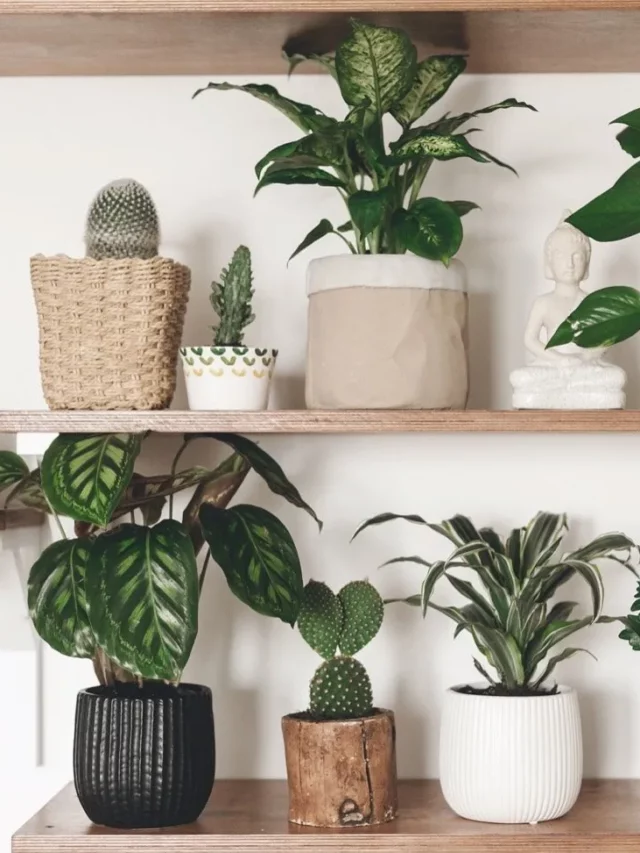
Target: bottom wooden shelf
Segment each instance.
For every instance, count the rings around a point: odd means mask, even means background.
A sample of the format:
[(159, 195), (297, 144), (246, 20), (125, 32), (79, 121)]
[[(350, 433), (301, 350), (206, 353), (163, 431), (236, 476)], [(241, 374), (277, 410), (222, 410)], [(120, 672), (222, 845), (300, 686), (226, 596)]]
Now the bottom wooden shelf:
[(72, 785), (68, 786), (16, 833), (12, 843), (13, 853), (60, 853), (100, 851), (131, 853), (138, 851), (204, 851), (223, 853), (241, 853), (260, 850), (285, 851), (376, 851), (380, 853), (422, 853), (468, 853), (630, 853), (640, 851), (640, 781), (624, 780), (585, 781), (580, 799), (570, 814), (558, 820), (533, 826), (518, 826), (476, 823), (457, 818), (445, 804), (437, 781), (406, 781), (400, 783), (401, 814), (396, 821), (379, 827), (321, 831), (287, 824), (287, 783), (279, 781), (223, 781), (216, 783), (211, 801), (199, 822), (188, 826), (159, 830), (118, 831), (92, 825), (81, 810)]

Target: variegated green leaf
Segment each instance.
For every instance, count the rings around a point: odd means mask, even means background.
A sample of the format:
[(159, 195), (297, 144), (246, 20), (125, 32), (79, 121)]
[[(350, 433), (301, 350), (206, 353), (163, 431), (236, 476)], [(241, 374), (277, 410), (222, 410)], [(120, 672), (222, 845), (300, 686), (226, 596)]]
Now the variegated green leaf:
[(423, 617), (426, 616), (427, 609), (430, 605), (431, 596), (436, 583), (445, 573), (446, 569), (446, 565), (444, 561), (436, 561), (430, 567), (423, 581), (421, 589), (421, 604)]
[(471, 112), (467, 112), (456, 116), (452, 116), (446, 115), (436, 122), (427, 125), (428, 129), (441, 133), (449, 134), (454, 132), (467, 122), (476, 117), (492, 113), (499, 110), (514, 108), (525, 108), (533, 111), (537, 111), (534, 107), (524, 102), (519, 101), (513, 98), (509, 98), (497, 103)]
[(31, 568), (28, 584), (28, 605), (33, 624), (40, 637), (54, 649), (67, 656), (89, 658), (94, 654), (95, 641), (89, 618), (85, 585), (85, 578), (91, 545), (91, 539), (65, 539), (50, 545)]
[(530, 574), (539, 566), (543, 565), (549, 561), (559, 546), (567, 529), (567, 521), (566, 514), (554, 514), (546, 512), (539, 512), (524, 529), (520, 543), (521, 561), (521, 570), (524, 577)]
[(352, 536), (351, 542), (363, 531), (369, 527), (385, 523), (397, 519), (408, 521), (412, 523), (421, 524), (426, 526), (430, 526), (421, 516), (415, 515), (407, 515), (391, 513), (382, 513), (369, 519), (361, 524)]
[(255, 195), (264, 187), (272, 185), (317, 185), (342, 189), (346, 189), (344, 181), (335, 175), (319, 167), (306, 165), (286, 166), (286, 161), (269, 166), (255, 188)]
[(42, 482), (46, 495), (54, 510), (59, 514), (105, 527), (110, 520), (132, 478), (134, 464), (141, 447), (141, 436), (128, 434), (88, 435), (67, 434), (58, 436), (44, 454), (41, 469)]
[(577, 560), (572, 560), (568, 561), (564, 561), (563, 565), (573, 569), (575, 573), (581, 576), (589, 586), (591, 594), (593, 606), (593, 618), (596, 619), (601, 615), (604, 597), (604, 586), (601, 574), (597, 566), (593, 563)]
[(45, 496), (41, 481), (41, 472), (39, 468), (33, 470), (15, 485), (6, 498), (6, 507), (8, 508), (15, 503), (21, 503), (22, 505), (32, 509), (36, 509), (42, 512), (49, 513), (50, 509), (49, 505)]
[(567, 556), (568, 559), (577, 559), (591, 562), (598, 559), (609, 558), (614, 557), (618, 551), (626, 552), (637, 553), (638, 547), (633, 540), (621, 533), (611, 532), (597, 537), (588, 544), (577, 549)]
[(0, 490), (3, 490), (19, 482), (29, 475), (29, 469), (25, 461), (17, 454), (11, 451), (0, 451)]
[(525, 682), (525, 675), (521, 653), (516, 642), (513, 637), (498, 630), (489, 628), (479, 625), (474, 625), (471, 630), (478, 647), (490, 663), (499, 674), (502, 682), (508, 690), (512, 690)]
[(567, 621), (569, 620), (574, 609), (578, 606), (578, 602), (566, 601), (555, 603), (555, 605), (550, 610), (546, 620), (549, 623), (559, 621)]
[(582, 629), (594, 623), (592, 618), (585, 618), (578, 620), (553, 622), (540, 629), (534, 637), (526, 653), (526, 663), (527, 671), (533, 674), (538, 666), (545, 658), (552, 647)]
[(278, 618), (294, 626), (299, 613), (303, 588), (301, 567), (295, 545), (285, 526), (273, 514), (259, 507), (241, 505), (224, 511), (206, 503), (200, 510), (200, 519), (205, 537), (213, 557), (223, 571), (232, 592), (243, 602), (259, 613)]
[(379, 116), (386, 112), (406, 95), (413, 83), (417, 68), (416, 49), (403, 31), (389, 28), (373, 26), (357, 20), (351, 20), (352, 35), (341, 44), (336, 52), (335, 63), (337, 77), (344, 100), (350, 105), (355, 106), (368, 101)]
[(299, 54), (301, 53), (290, 54), (283, 50), (283, 58), (289, 65), (289, 75), (301, 64), (305, 62), (311, 62), (319, 65), (330, 73), (333, 78), (337, 80), (337, 75), (335, 69), (335, 57), (330, 54), (318, 54), (314, 53), (308, 54)]
[(91, 551), (87, 572), (86, 589), (92, 627), (97, 641), (109, 658), (125, 669), (144, 678), (171, 681), (178, 681), (189, 657), (197, 633), (198, 621), (198, 575), (195, 555), (187, 532), (178, 521), (166, 520), (152, 528), (126, 524), (98, 537)]
[(578, 653), (585, 653), (589, 655), (595, 660), (598, 660), (591, 652), (583, 648), (574, 648), (568, 647), (558, 654), (550, 658), (542, 674), (532, 686), (534, 690), (541, 689), (554, 670), (557, 664), (573, 656)]
[(390, 565), (401, 563), (414, 563), (429, 568), (431, 567), (432, 563), (418, 556), (414, 555), (415, 556), (406, 556), (393, 558), (388, 560), (381, 564), (380, 569)]
[(390, 158), (393, 163), (400, 164), (413, 159), (432, 158), (445, 161), (465, 157), (483, 163), (489, 162), (489, 158), (470, 143), (465, 135), (461, 134), (448, 135), (436, 133), (423, 128), (422, 131), (406, 139), (401, 138), (390, 146), (391, 150)]
[(524, 528), (514, 528), (511, 532), (507, 539), (505, 549), (506, 556), (510, 559), (513, 569), (519, 581), (524, 580), (524, 572), (521, 560), (521, 548), (522, 536), (524, 532)]
[(403, 250), (431, 260), (442, 261), (446, 266), (455, 255), (460, 247), (463, 237), (463, 227), (459, 216), (449, 204), (432, 197), (418, 199), (407, 211), (402, 207), (394, 211), (391, 221), (392, 230), (398, 246)]
[(398, 122), (406, 129), (425, 114), (430, 107), (439, 100), (448, 90), (453, 82), (466, 68), (466, 57), (458, 55), (442, 55), (429, 57), (418, 64), (415, 78), (411, 87), (402, 100), (391, 107), (391, 113)]
[(485, 623), (487, 622), (494, 627), (500, 627), (500, 621), (496, 616), (489, 603), (474, 587), (470, 582), (461, 579), (447, 573), (445, 576), (454, 588), (458, 592), (475, 605), (482, 612)]

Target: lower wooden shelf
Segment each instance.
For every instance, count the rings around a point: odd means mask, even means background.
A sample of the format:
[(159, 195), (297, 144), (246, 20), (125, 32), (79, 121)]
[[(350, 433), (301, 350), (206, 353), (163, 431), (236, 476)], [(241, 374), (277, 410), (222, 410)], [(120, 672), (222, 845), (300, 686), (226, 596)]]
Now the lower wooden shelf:
[(446, 807), (437, 781), (405, 781), (400, 783), (400, 816), (396, 821), (378, 827), (335, 830), (320, 830), (287, 824), (287, 783), (280, 781), (223, 781), (216, 783), (210, 803), (199, 822), (188, 826), (158, 830), (119, 831), (95, 826), (88, 821), (78, 802), (72, 785), (68, 786), (16, 833), (12, 842), (12, 853), (91, 853), (101, 851), (113, 853), (135, 853), (145, 851), (240, 853), (263, 850), (315, 853), (319, 851), (376, 851), (380, 853), (470, 853), (633, 853), (640, 851), (640, 781), (624, 780), (585, 781), (580, 799), (570, 814), (558, 820), (533, 826), (483, 824), (460, 819)]

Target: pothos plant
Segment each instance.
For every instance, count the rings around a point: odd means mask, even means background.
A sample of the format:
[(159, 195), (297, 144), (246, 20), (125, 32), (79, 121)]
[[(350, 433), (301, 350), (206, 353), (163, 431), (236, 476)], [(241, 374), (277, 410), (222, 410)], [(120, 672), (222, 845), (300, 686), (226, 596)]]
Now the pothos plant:
[[(367, 521), (356, 532), (355, 536), (367, 527), (399, 519), (423, 525), (442, 535), (455, 546), (447, 560), (427, 561), (418, 556), (396, 557), (384, 565), (406, 562), (415, 563), (427, 569), (420, 594), (401, 600), (421, 608), (424, 617), (430, 607), (456, 622), (454, 637), (468, 631), (485, 662), (496, 672), (493, 676), (477, 658), (473, 663), (488, 683), (490, 692), (499, 695), (531, 695), (557, 692), (557, 687), (548, 681), (558, 663), (586, 649), (567, 647), (549, 657), (556, 645), (597, 621), (615, 621), (602, 615), (604, 588), (598, 561), (605, 559), (616, 561), (636, 573), (633, 562), (638, 547), (622, 533), (607, 533), (572, 551), (563, 554), (559, 550), (568, 527), (566, 515), (540, 512), (525, 526), (513, 529), (507, 538), (502, 538), (491, 528), (476, 528), (469, 518), (459, 515), (438, 523), (430, 523), (417, 515), (381, 514)], [(551, 601), (556, 592), (576, 576), (589, 586), (592, 600), (592, 612), (577, 618), (572, 614), (578, 605), (575, 601)], [(466, 602), (461, 606), (441, 606), (433, 600), (433, 592), (440, 579), (445, 579)], [(458, 570), (470, 571), (473, 581), (460, 577)]]
[[(416, 49), (405, 32), (352, 20), (350, 36), (339, 45), (334, 55), (289, 56), (291, 69), (307, 59), (325, 67), (337, 83), (349, 111), (343, 120), (330, 117), (315, 107), (286, 98), (269, 84), (212, 83), (196, 92), (194, 97), (206, 90), (241, 90), (281, 111), (305, 135), (271, 149), (256, 165), (257, 191), (274, 184), (311, 184), (335, 188), (346, 204), (349, 220), (337, 227), (324, 218), (307, 235), (290, 257), (332, 233), (344, 241), (352, 253), (412, 253), (447, 263), (458, 252), (463, 236), (461, 217), (478, 206), (470, 201), (445, 201), (432, 197), (419, 197), (432, 163), (466, 157), (481, 163), (492, 163), (514, 170), (468, 140), (474, 128), (464, 127), (475, 117), (512, 107), (534, 108), (513, 98), (467, 113), (452, 116), (448, 113), (424, 125), (415, 124), (438, 102), (467, 65), (463, 55), (431, 56), (418, 62)], [(388, 143), (383, 119), (389, 114), (400, 127), (400, 135)]]
[[(640, 331), (640, 291), (630, 286), (612, 286), (600, 289), (586, 296), (577, 308), (563, 321), (547, 344), (547, 349), (573, 342), (582, 348), (608, 347), (631, 337)], [(636, 162), (618, 180), (614, 185), (573, 214), (566, 220), (589, 237), (600, 242), (613, 242), (622, 240), (640, 233), (640, 162)], [(640, 108), (615, 119), (612, 123), (625, 126), (618, 134), (617, 139), (623, 150), (635, 159), (640, 158)]]
[[(119, 433), (114, 435), (62, 435), (55, 439), (43, 456), (41, 467), (31, 472), (19, 455), (0, 452), (0, 489), (8, 490), (7, 503), (17, 502), (55, 515), (62, 538), (47, 548), (32, 567), (28, 583), (28, 604), (36, 631), (51, 647), (68, 656), (92, 659), (101, 684), (144, 679), (178, 682), (191, 652), (198, 628), (198, 602), (211, 556), (219, 564), (234, 595), (258, 612), (294, 624), (301, 604), (303, 585), (299, 559), (293, 540), (283, 523), (267, 510), (247, 504), (226, 508), (251, 469), (257, 473), (274, 492), (317, 518), (278, 465), (263, 449), (244, 437), (224, 434), (186, 436), (168, 474), (147, 476), (133, 472), (144, 437)], [(231, 447), (234, 453), (214, 469), (195, 467), (178, 470), (181, 455), (194, 439), (211, 437)], [(180, 520), (174, 519), (173, 495), (188, 489), (194, 489)], [(59, 517), (74, 519), (74, 537), (67, 537)], [(204, 547), (208, 552), (199, 573), (197, 557)], [(168, 499), (170, 518), (160, 521)]]

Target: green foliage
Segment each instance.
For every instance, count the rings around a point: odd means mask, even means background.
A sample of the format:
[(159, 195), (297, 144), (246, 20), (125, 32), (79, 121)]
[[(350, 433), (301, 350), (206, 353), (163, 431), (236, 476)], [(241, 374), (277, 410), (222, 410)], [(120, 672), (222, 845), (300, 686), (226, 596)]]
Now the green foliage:
[(353, 581), (342, 588), (338, 594), (338, 598), (342, 607), (343, 617), (342, 629), (339, 638), (340, 649), (343, 654), (349, 656), (356, 654), (361, 650), (376, 636), (382, 625), (384, 612), (384, 604), (377, 590), (368, 581)]
[(351, 719), (369, 715), (373, 709), (372, 689), (370, 679), (364, 666), (354, 658), (341, 656), (327, 660), (316, 670), (310, 685), (310, 695), (309, 712), (315, 719), (322, 720)]
[(640, 582), (637, 586), (635, 598), (632, 604), (630, 614), (622, 620), (625, 626), (623, 630), (618, 636), (622, 639), (628, 641), (634, 651), (640, 651)]
[(113, 182), (102, 188), (93, 201), (88, 214), (85, 233), (86, 253), (88, 257), (100, 260), (107, 258), (137, 258), (148, 259), (158, 255), (159, 241), (159, 226), (157, 212), (152, 198), (146, 188), (136, 181), (129, 179), (121, 179)]
[[(405, 602), (421, 608), (424, 616), (430, 607), (456, 622), (455, 637), (464, 630), (471, 635), (480, 653), (497, 674), (495, 680), (476, 659), (475, 665), (487, 680), (505, 692), (541, 691), (558, 663), (583, 649), (566, 648), (554, 656), (548, 657), (554, 646), (601, 618), (604, 591), (602, 577), (597, 562), (603, 559), (616, 561), (633, 571), (632, 558), (638, 549), (631, 539), (621, 533), (610, 533), (598, 537), (586, 545), (561, 555), (559, 549), (567, 528), (566, 516), (540, 512), (525, 527), (513, 529), (505, 540), (490, 528), (477, 529), (469, 519), (459, 515), (438, 524), (430, 523), (416, 515), (380, 514), (361, 525), (355, 535), (370, 526), (401, 519), (426, 526), (448, 539), (455, 547), (447, 560), (429, 562), (418, 557), (397, 557), (387, 563), (414, 562), (427, 568), (420, 595), (411, 597)], [(571, 618), (577, 603), (570, 601), (550, 602), (555, 593), (573, 577), (581, 578), (588, 585), (592, 600), (592, 612), (586, 617)], [(431, 599), (435, 588), (443, 577), (466, 600), (464, 606), (440, 606)], [(470, 571), (475, 583), (457, 576), (456, 568)]]
[(25, 476), (29, 474), (29, 469), (23, 459), (15, 453), (11, 451), (0, 451), (0, 489), (4, 489), (21, 481)]
[[(470, 119), (505, 108), (534, 108), (512, 98), (469, 113), (445, 117), (422, 127), (413, 127), (438, 102), (467, 65), (464, 56), (432, 56), (418, 62), (415, 48), (403, 31), (352, 20), (350, 34), (332, 55), (289, 56), (290, 71), (306, 59), (324, 66), (335, 79), (346, 104), (351, 108), (344, 120), (333, 119), (313, 107), (284, 98), (270, 85), (210, 83), (205, 90), (238, 90), (264, 101), (290, 119), (306, 135), (273, 148), (257, 163), (258, 190), (273, 184), (311, 184), (335, 188), (347, 200), (351, 221), (352, 240), (344, 236), (345, 230), (324, 219), (305, 236), (291, 257), (329, 234), (340, 237), (353, 253), (402, 253), (406, 251), (448, 263), (462, 241), (461, 216), (476, 206), (468, 202), (462, 212), (452, 205), (446, 211), (420, 205), (417, 200), (432, 163), (464, 157), (483, 163), (505, 164), (469, 142), (470, 129), (460, 130)], [(389, 113), (400, 125), (401, 135), (389, 145), (384, 133), (383, 117)]]
[(343, 609), (339, 599), (326, 584), (311, 580), (304, 587), (300, 610), (298, 615), (297, 626), (303, 638), (312, 649), (327, 660), (335, 656), (342, 629), (343, 619)]
[(595, 291), (587, 295), (577, 308), (561, 323), (549, 341), (547, 347), (551, 348), (572, 342), (584, 348), (607, 347), (632, 337), (640, 330), (640, 292), (634, 288), (625, 286), (614, 286)]
[(214, 327), (214, 346), (239, 346), (243, 342), (244, 330), (255, 318), (251, 307), (253, 297), (251, 255), (248, 247), (240, 246), (235, 252), (229, 266), (222, 271), (220, 283), (213, 281), (210, 301), (218, 316), (218, 326)]

